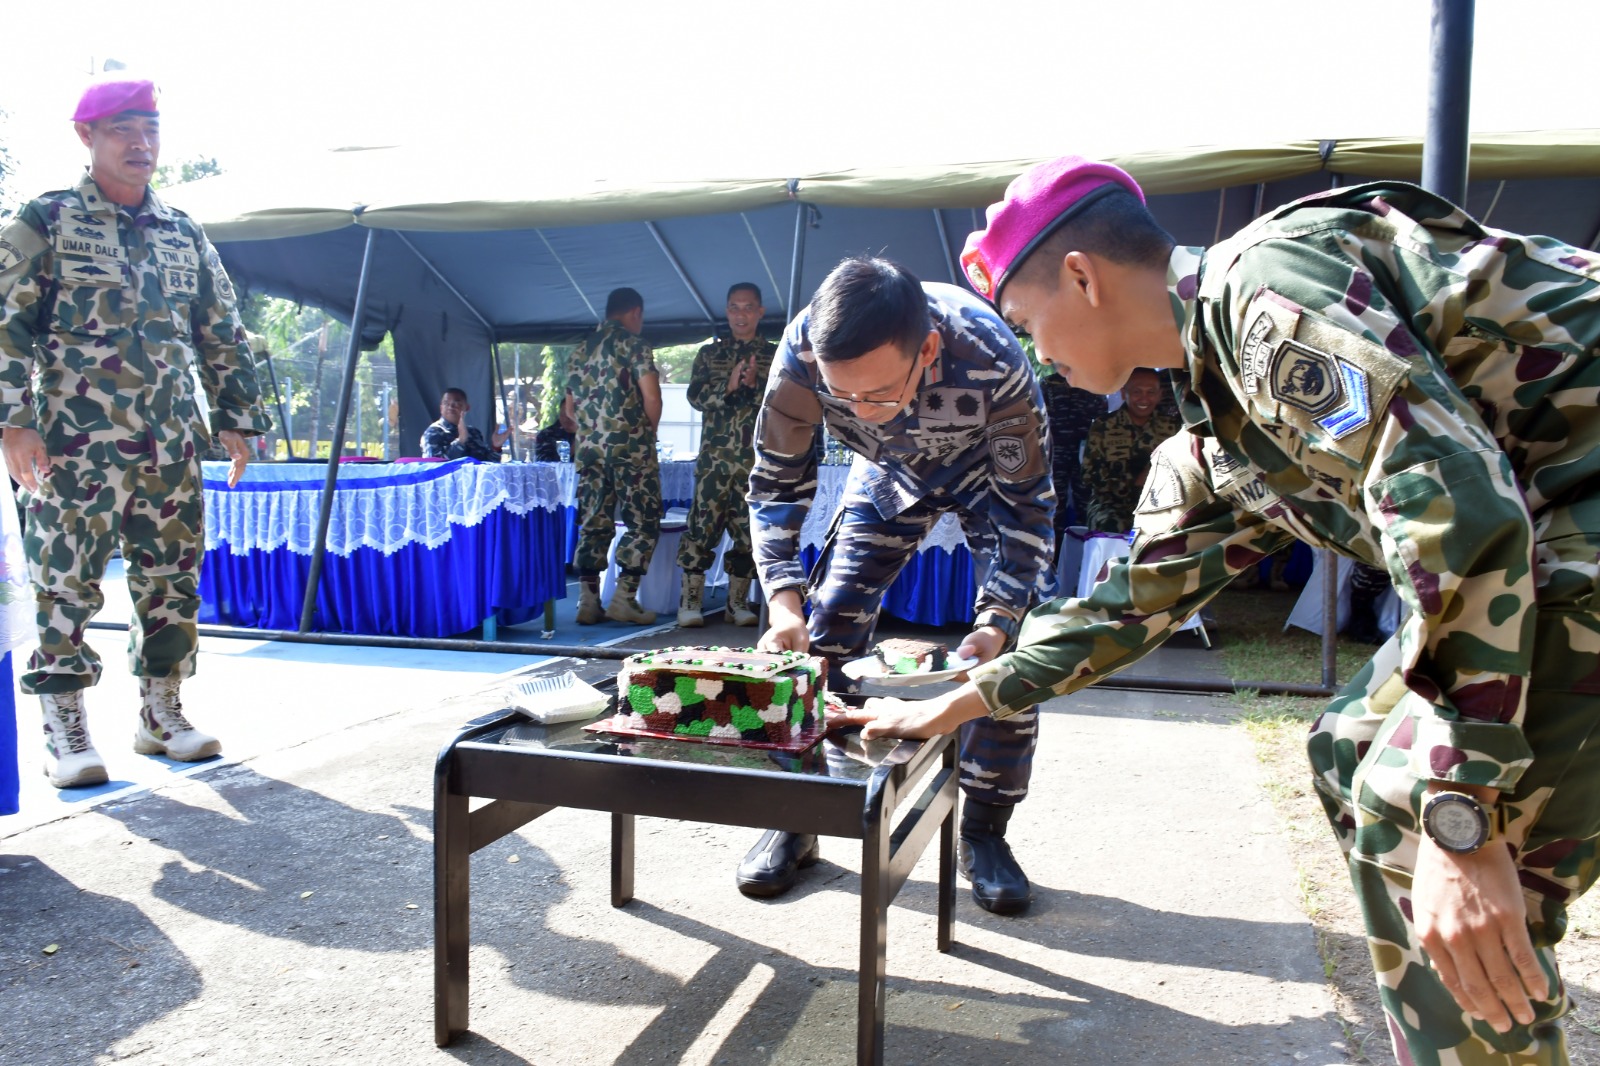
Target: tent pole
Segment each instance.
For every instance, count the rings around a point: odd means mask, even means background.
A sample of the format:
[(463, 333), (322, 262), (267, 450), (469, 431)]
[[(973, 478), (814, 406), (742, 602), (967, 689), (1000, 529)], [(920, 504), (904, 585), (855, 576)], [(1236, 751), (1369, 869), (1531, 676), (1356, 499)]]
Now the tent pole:
[(789, 317), (788, 308), (782, 304), (784, 298), (763, 249), (745, 212), (740, 212), (740, 217), (756, 251), (771, 286), (771, 291), (776, 299), (780, 299), (780, 308), (786, 323)]
[[(506, 389), (499, 353), (499, 346), (497, 341), (491, 345), (491, 357), (507, 429), (511, 431), (513, 420), (513, 415)], [(511, 432), (507, 439), (511, 449), (511, 454), (514, 461), (518, 459), (518, 453), (515, 432)]]
[(588, 298), (569, 269), (550, 243), (548, 239), (540, 228), (535, 231), (577, 294), (583, 302), (596, 322), (600, 322), (602, 317)]
[(290, 433), (290, 428), (282, 394), (276, 377), (271, 354), (267, 351), (265, 360), (279, 415), (280, 429), (285, 435), (286, 454), (290, 458), (294, 458), (293, 443)]
[(947, 228), (940, 209), (936, 208), (932, 210), (936, 226), (941, 249), (944, 255), (951, 285), (960, 285), (956, 260), (951, 248)]
[(791, 318), (797, 315), (800, 297), (801, 275), (803, 266), (805, 245), (805, 221), (808, 205), (802, 202), (797, 202), (790, 282), (788, 297), (789, 314)]
[(307, 632), (311, 627), (325, 554), (332, 507), (355, 373), (359, 361), (368, 287), (377, 229), (368, 229), (350, 329), (345, 368), (332, 433), (327, 471), (319, 504), (318, 525), (304, 595), (299, 632)]
[(1464, 204), (1468, 177), (1470, 86), (1476, 0), (1432, 0), (1429, 99), (1422, 163), (1422, 187), (1453, 203)]
[(674, 270), (707, 319), (715, 330), (717, 320), (707, 303), (689, 277), (678, 258), (672, 250), (655, 222), (645, 222), (646, 226)]

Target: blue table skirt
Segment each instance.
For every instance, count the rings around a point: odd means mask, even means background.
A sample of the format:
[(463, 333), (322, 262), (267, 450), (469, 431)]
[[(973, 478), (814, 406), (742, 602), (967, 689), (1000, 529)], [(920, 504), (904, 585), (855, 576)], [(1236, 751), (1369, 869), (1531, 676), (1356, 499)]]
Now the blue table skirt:
[(0, 816), (18, 813), (19, 808), (19, 778), (16, 709), (12, 667), (12, 654), (8, 651), (0, 661)]
[[(359, 548), (346, 557), (326, 555), (312, 627), (315, 631), (431, 637), (444, 637), (467, 632), (498, 612), (502, 623), (513, 624), (538, 614), (546, 600), (564, 598), (566, 582), (561, 558), (563, 512), (535, 509), (519, 516), (501, 507), (474, 527), (463, 527), (436, 550), (412, 543), (388, 555), (374, 548)], [(201, 575), (201, 622), (270, 629), (297, 629), (311, 557), (284, 550), (236, 555), (224, 548), (207, 552)], [(220, 597), (224, 588), (232, 595), (225, 603)]]
[[(973, 604), (975, 595), (974, 572), (970, 554), (966, 546), (958, 546), (952, 553), (935, 548), (915, 553), (891, 586), (883, 601), (883, 611), (901, 619), (934, 626), (970, 622), (974, 619)], [(816, 562), (820, 548), (804, 547), (801, 553), (802, 562), (808, 573)]]

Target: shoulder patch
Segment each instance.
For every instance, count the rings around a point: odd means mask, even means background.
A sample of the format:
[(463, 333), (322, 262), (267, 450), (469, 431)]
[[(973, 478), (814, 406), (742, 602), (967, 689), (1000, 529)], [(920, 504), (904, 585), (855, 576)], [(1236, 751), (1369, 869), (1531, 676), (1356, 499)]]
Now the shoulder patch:
[(1246, 331), (1238, 351), (1239, 372), (1247, 401), (1262, 417), (1300, 431), (1314, 448), (1356, 463), (1363, 460), (1374, 429), (1409, 370), (1407, 362), (1377, 343), (1340, 326), (1318, 313), (1298, 306), (1268, 289), (1260, 290), (1245, 314)]
[(14, 220), (0, 230), (0, 274), (7, 273), (22, 263), (31, 260), (45, 251), (50, 246), (45, 238), (24, 221)]
[(1197, 439), (1191, 433), (1181, 432), (1163, 441), (1152, 453), (1144, 487), (1136, 506), (1134, 523), (1141, 541), (1166, 534), (1177, 528), (1185, 515), (1195, 506), (1211, 498), (1211, 491), (1205, 480), (1200, 461), (1195, 453), (1198, 449)]

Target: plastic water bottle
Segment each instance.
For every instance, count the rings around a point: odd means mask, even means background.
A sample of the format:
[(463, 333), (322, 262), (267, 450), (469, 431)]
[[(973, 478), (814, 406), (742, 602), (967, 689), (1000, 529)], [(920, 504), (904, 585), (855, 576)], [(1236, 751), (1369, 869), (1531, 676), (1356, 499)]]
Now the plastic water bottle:
[(556, 444), (559, 460), (560, 462), (565, 463), (570, 462), (571, 449), (569, 441), (561, 440)]

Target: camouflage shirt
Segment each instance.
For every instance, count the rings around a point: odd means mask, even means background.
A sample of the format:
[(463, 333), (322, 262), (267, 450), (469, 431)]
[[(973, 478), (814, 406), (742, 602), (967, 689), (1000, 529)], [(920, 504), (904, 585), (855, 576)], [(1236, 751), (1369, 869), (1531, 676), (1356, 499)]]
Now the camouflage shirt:
[(810, 350), (808, 307), (790, 324), (776, 354), (756, 426), (750, 498), (753, 543), (762, 586), (769, 593), (806, 584), (806, 573), (800, 562), (800, 531), (817, 488), (815, 428), (824, 422), (830, 434), (868, 461), (852, 465), (847, 491), (867, 496), (884, 518), (893, 518), (926, 496), (941, 495), (992, 521), (999, 538), (1001, 559), (974, 604), (979, 612), (995, 605), (1018, 613), (1025, 610), (1052, 558), (1054, 495), (1048, 464), (1049, 441), (1040, 392), (1030, 364), (1011, 331), (992, 309), (969, 293), (948, 284), (924, 283), (934, 327), (942, 340), (940, 355), (924, 372), (912, 402), (890, 422), (878, 424), (856, 418), (849, 404), (827, 396)]
[(658, 374), (651, 346), (614, 319), (606, 319), (572, 353), (569, 365), (568, 391), (572, 394), (577, 429), (574, 437), (580, 449), (598, 449), (608, 454), (642, 447), (652, 449), (656, 432), (645, 414), (639, 379)]
[(148, 191), (140, 208), (128, 209), (107, 200), (87, 173), (75, 189), (48, 193), (28, 203), (0, 235), (0, 426), (39, 429), (49, 454), (100, 463), (176, 463), (194, 459), (209, 444), (209, 434), (228, 428), (252, 435), (271, 428), (261, 401), (255, 369), (235, 307), (233, 288), (218, 256), (198, 224)]
[[(693, 363), (687, 394), (690, 405), (703, 413), (700, 451), (743, 456), (749, 452), (755, 420), (761, 397), (760, 388), (769, 375), (776, 344), (759, 336), (750, 341), (742, 342), (730, 338), (720, 338), (700, 348)], [(727, 391), (727, 382), (735, 366), (749, 359), (755, 355), (758, 385)]]
[(477, 427), (468, 427), (468, 441), (462, 443), (459, 439), (459, 426), (441, 417), (425, 429), (420, 439), (421, 456), (427, 458), (440, 458), (453, 459), (466, 457), (485, 462), (501, 462), (501, 452), (499, 448), (491, 447)]
[(1085, 524), (1094, 532), (1125, 533), (1132, 528), (1134, 507), (1144, 485), (1151, 455), (1157, 445), (1181, 429), (1180, 421), (1157, 408), (1142, 426), (1134, 423), (1126, 405), (1102, 418), (1091, 427), (1084, 445), (1082, 477), (1087, 493)]
[[(1590, 499), (1600, 472), (1600, 358), (1600, 256), (1555, 241), (1487, 229), (1439, 198), (1400, 182), (1337, 189), (1279, 209), (1212, 250), (1174, 249), (1168, 281), (1189, 364), (1179, 399), (1190, 430), (1217, 440), (1241, 484), (1271, 495), (1309, 540), (1387, 570), (1413, 614), (1401, 633), (1405, 719), (1387, 739), (1417, 776), (1510, 789), (1529, 763), (1530, 749), (1522, 733), (1535, 618), (1540, 607), (1592, 613), (1600, 530)], [(1139, 506), (1133, 556), (1086, 600), (1057, 600), (1025, 622), (1020, 650), (972, 672), (985, 701), (999, 717), (1117, 670), (1159, 642), (1238, 572), (1284, 540), (1224, 492), (1198, 504), (1192, 473), (1157, 459)]]

